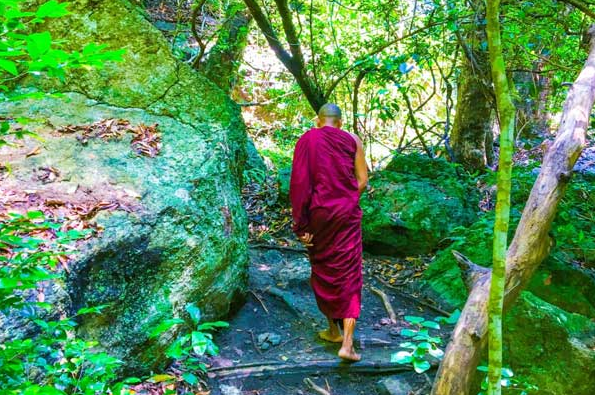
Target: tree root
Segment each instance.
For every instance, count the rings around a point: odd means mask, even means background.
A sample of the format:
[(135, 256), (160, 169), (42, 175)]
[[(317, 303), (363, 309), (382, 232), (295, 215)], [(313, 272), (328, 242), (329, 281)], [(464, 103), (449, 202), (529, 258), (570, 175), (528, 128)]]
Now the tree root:
[(387, 295), (382, 291), (381, 290), (374, 287), (370, 287), (370, 290), (374, 293), (378, 295), (381, 299), (391, 321), (394, 325), (397, 321), (397, 316), (393, 308)]
[(315, 392), (320, 395), (331, 395), (331, 392), (321, 387), (316, 384), (309, 378), (305, 378), (303, 381), (306, 386), (312, 391)]
[[(337, 359), (332, 360), (313, 360), (293, 363), (279, 362), (275, 361), (247, 364), (237, 365), (233, 367), (225, 367), (213, 368), (209, 370), (209, 377), (216, 380), (231, 380), (240, 379), (248, 377), (263, 377), (277, 375), (311, 375), (335, 372), (345, 372), (359, 374), (368, 374), (373, 375), (392, 374), (402, 372), (413, 371), (412, 365), (403, 365), (394, 363), (362, 361), (354, 363), (344, 363)], [(436, 363), (433, 368), (437, 367)]]

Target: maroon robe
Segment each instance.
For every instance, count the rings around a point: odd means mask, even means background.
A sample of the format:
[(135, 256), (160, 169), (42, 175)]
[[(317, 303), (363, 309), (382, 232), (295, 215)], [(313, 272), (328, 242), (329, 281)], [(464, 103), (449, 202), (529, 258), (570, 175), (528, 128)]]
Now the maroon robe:
[(312, 247), (308, 248), (311, 265), (311, 283), (319, 309), (328, 317), (333, 319), (358, 318), (361, 306), (362, 272), (362, 247), (361, 224), (362, 213), (359, 204), (358, 184), (354, 171), (357, 146), (354, 136), (340, 129), (326, 126), (309, 130), (299, 140), (295, 148), (290, 185), (290, 196), (294, 223), (293, 230), (299, 236), (307, 232), (313, 234)]

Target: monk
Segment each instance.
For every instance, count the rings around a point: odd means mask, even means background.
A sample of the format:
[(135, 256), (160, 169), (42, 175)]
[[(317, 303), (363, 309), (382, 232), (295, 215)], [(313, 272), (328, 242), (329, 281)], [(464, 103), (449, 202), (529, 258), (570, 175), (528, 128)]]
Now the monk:
[[(295, 148), (290, 185), (290, 198), (292, 206), (293, 230), (308, 250), (311, 267), (311, 284), (319, 309), (327, 317), (329, 328), (318, 333), (326, 341), (340, 343), (339, 357), (347, 361), (358, 361), (362, 357), (354, 351), (353, 335), (361, 307), (362, 271), (362, 245), (361, 224), (362, 212), (359, 206), (359, 197), (366, 187), (368, 179), (366, 162), (361, 141), (357, 136), (341, 129), (341, 111), (337, 105), (328, 103), (318, 111), (317, 127), (308, 131), (300, 137)], [(337, 324), (342, 321), (343, 336)]]

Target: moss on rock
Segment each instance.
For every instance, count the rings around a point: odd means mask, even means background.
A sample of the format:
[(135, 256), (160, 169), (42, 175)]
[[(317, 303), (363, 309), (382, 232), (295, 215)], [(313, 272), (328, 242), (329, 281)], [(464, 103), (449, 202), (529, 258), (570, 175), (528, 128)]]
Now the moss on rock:
[(435, 250), (442, 239), (448, 236), (456, 227), (471, 224), (476, 217), (476, 209), (477, 197), (469, 187), (465, 180), (458, 179), (454, 166), (443, 160), (433, 160), (417, 154), (396, 156), (386, 169), (374, 174), (370, 181), (372, 190), (363, 196), (361, 203), (364, 216), (362, 224), (364, 246), (369, 252), (407, 256), (424, 254)]
[(504, 319), (504, 360), (509, 362), (515, 373), (524, 381), (539, 386), (536, 395), (592, 395), (595, 387), (595, 322), (581, 315), (569, 313), (540, 299), (528, 292), (524, 292)]
[[(195, 301), (203, 310), (205, 319), (223, 318), (245, 290), (247, 279), (247, 222), (240, 198), (240, 183), (246, 156), (246, 135), (239, 109), (218, 87), (174, 58), (166, 41), (136, 6), (125, 0), (73, 0), (70, 7), (72, 14), (65, 18), (49, 21), (42, 28), (50, 31), (55, 39), (64, 40), (68, 49), (79, 50), (90, 41), (106, 44), (108, 49), (126, 48), (123, 62), (106, 64), (103, 69), (77, 70), (67, 75), (64, 82), (29, 78), (25, 84), (46, 90), (67, 92), (63, 97), (2, 105), (0, 115), (30, 117), (40, 121), (30, 126), (47, 138), (42, 154), (13, 163), (13, 178), (31, 181), (32, 173), (40, 166), (52, 166), (60, 171), (60, 179), (48, 186), (58, 191), (63, 187), (65, 199), (72, 184), (88, 190), (91, 197), (99, 191), (142, 196), (132, 210), (100, 214), (98, 221), (104, 230), (101, 236), (88, 244), (73, 267), (68, 283), (72, 312), (85, 305), (109, 305), (102, 315), (81, 317), (79, 329), (81, 334), (96, 340), (109, 352), (125, 361), (128, 372), (146, 373), (165, 364), (163, 351), (177, 333), (170, 331), (156, 339), (149, 339), (150, 330), (165, 319), (183, 316), (185, 304)], [(91, 140), (84, 148), (73, 136), (57, 138), (50, 130), (69, 124), (86, 124), (109, 118), (128, 119), (133, 125), (158, 123), (164, 147), (156, 158), (139, 157), (130, 151), (129, 138), (118, 141)]]

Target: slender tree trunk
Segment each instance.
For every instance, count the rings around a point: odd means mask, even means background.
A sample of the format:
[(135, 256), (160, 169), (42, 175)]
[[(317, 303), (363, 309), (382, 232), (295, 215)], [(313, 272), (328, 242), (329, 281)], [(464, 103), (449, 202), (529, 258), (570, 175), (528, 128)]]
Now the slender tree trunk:
[[(511, 305), (528, 282), (539, 265), (549, 253), (552, 243), (548, 235), (558, 205), (564, 194), (567, 185), (572, 175), (572, 170), (586, 142), (586, 132), (595, 99), (595, 27), (591, 27), (589, 34), (591, 39), (589, 56), (583, 69), (568, 93), (556, 139), (549, 148), (544, 159), (541, 171), (532, 189), (513, 239), (507, 252), (504, 309)], [(432, 395), (468, 395), (473, 378), (485, 344), (488, 324), (487, 315), (488, 297), (491, 277), (490, 270), (476, 266), (460, 259), (460, 266), (464, 269), (468, 286), (471, 288), (469, 297), (458, 321), (438, 372), (432, 391)]]
[(487, 32), (492, 78), (496, 99), (497, 111), (500, 129), (500, 148), (497, 187), (497, 201), (496, 205), (493, 246), (493, 261), (488, 310), (488, 333), (489, 355), (488, 378), (488, 395), (501, 395), (502, 344), (502, 315), (505, 285), (505, 273), (507, 242), (509, 224), (512, 163), (514, 132), (515, 109), (512, 101), (506, 74), (506, 68), (502, 52), (499, 17), (499, 8), (500, 0), (487, 0), (486, 4)]
[(233, 2), (227, 8), (225, 18), (226, 19), (225, 26), (221, 29), (216, 43), (210, 51), (206, 60), (201, 68), (205, 75), (225, 91), (229, 93), (237, 81), (237, 73), (244, 50), (246, 46), (249, 27), (252, 17), (243, 2)]
[[(456, 112), (450, 139), (455, 161), (462, 164), (466, 168), (472, 170), (479, 170), (484, 169), (486, 165), (491, 165), (493, 160), (493, 152), (487, 153), (488, 149), (493, 149), (492, 139), (493, 140), (491, 116), (492, 106), (490, 102), (489, 71), (488, 54), (481, 44), (486, 41), (485, 32), (482, 24), (476, 21), (471, 30), (464, 34), (457, 33), (459, 41), (464, 51), (465, 56), (461, 60), (461, 73), (458, 78), (457, 85), (457, 95)], [(478, 10), (478, 19), (483, 16), (483, 0), (474, 0), (475, 6)]]

